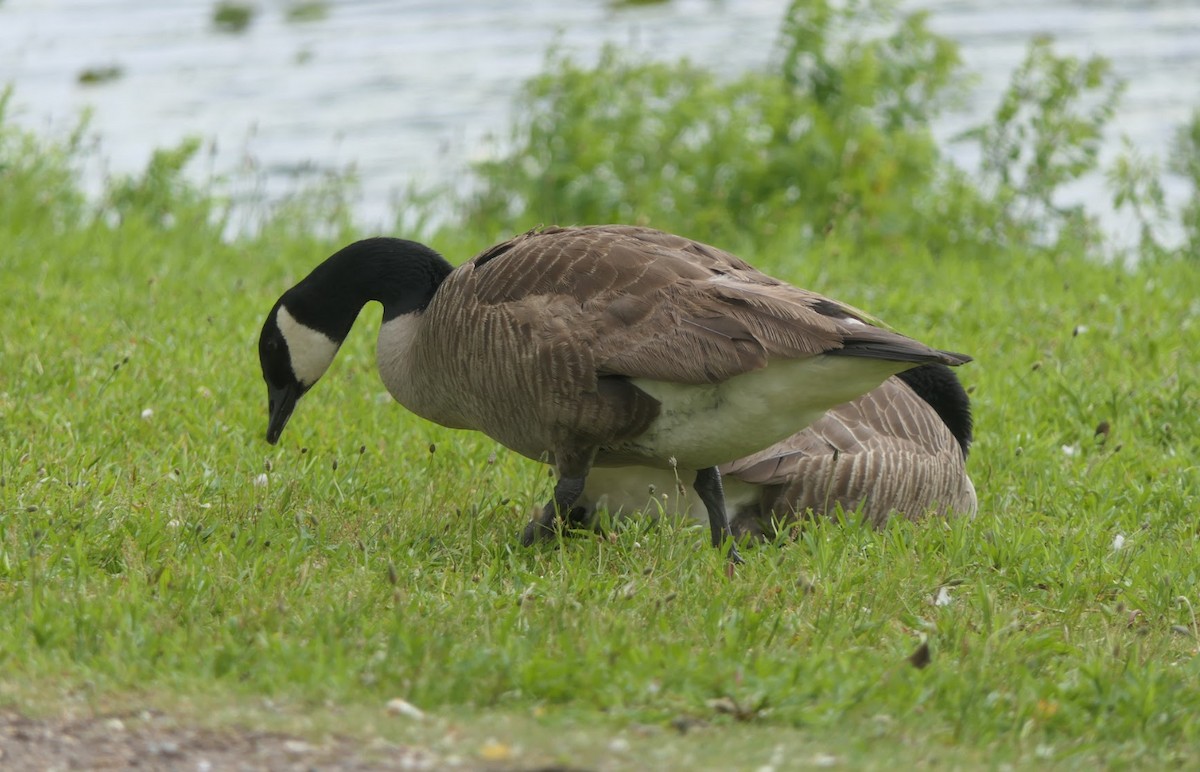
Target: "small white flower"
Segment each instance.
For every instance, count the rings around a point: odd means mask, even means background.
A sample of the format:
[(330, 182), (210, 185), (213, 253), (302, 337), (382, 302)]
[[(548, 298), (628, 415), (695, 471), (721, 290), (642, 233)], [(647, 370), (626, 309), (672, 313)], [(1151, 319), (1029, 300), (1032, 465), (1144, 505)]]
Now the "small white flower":
[(1114, 551), (1118, 551), (1122, 549), (1125, 543), (1125, 537), (1119, 533), (1115, 535), (1112, 544), (1112, 548)]
[(153, 410), (150, 408), (146, 408), (141, 411), (141, 417), (144, 421), (150, 419), (153, 415)]
[(952, 601), (950, 590), (948, 586), (943, 586), (938, 589), (938, 591), (933, 601), (935, 606), (948, 606)]
[(269, 479), (267, 473), (259, 473), (254, 479), (254, 486), (259, 488), (264, 487), (268, 484)]

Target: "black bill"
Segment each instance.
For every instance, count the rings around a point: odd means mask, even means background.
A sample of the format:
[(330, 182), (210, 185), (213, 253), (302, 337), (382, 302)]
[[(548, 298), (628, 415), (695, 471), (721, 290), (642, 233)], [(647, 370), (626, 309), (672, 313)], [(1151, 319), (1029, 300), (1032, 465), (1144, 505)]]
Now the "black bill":
[(269, 444), (277, 443), (289, 419), (302, 392), (297, 386), (290, 385), (279, 388), (268, 386), (269, 410), (269, 420), (266, 438)]

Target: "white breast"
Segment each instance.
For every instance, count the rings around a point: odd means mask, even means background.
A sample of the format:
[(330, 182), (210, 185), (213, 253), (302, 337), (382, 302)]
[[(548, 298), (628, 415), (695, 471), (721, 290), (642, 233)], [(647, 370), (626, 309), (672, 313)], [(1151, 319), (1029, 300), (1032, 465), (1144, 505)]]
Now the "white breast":
[(382, 381), (393, 398), (411, 412), (428, 420), (453, 428), (471, 428), (464, 423), (455, 409), (456, 394), (444, 385), (436, 382), (442, 371), (425, 367), (417, 349), (421, 330), (422, 317), (419, 311), (398, 316), (383, 323), (378, 336), (376, 353), (378, 370)]

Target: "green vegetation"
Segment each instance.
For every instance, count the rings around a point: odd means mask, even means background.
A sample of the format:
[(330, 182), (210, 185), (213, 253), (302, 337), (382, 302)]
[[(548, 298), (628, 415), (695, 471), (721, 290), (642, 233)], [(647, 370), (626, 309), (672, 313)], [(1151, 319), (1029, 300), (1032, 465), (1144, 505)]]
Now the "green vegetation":
[(329, 15), (329, 3), (324, 0), (293, 0), (287, 3), (285, 10), (286, 21), (298, 23), (321, 21)]
[[(423, 235), (455, 260), (538, 222), (642, 221), (721, 243), (774, 274), (858, 305), (921, 339), (977, 357), (961, 374), (975, 398), (979, 437), (969, 464), (981, 498), (978, 518), (867, 530), (851, 523), (814, 523), (793, 543), (755, 549), (731, 581), (700, 528), (634, 523), (546, 548), (520, 549), (516, 534), (550, 490), (546, 471), (479, 436), (433, 427), (390, 403), (374, 371), (373, 335), (379, 312), (369, 308), (330, 372), (301, 406), (279, 448), (265, 445), (266, 406), (254, 346), (261, 320), (278, 294), (354, 233), (338, 189), (299, 194), (248, 235), (230, 239), (227, 204), (185, 181), (196, 143), (158, 153), (143, 175), (112, 181), (98, 201), (84, 200), (78, 181), (80, 137), (31, 138), (0, 118), (0, 238), (5, 302), (0, 309), (0, 560), (0, 701), (28, 712), (158, 706), (190, 717), (395, 738), (471, 759), (610, 767), (842, 762), (854, 768), (917, 764), (1193, 766), (1200, 762), (1197, 524), (1200, 444), (1200, 272), (1200, 197), (1185, 205), (1179, 245), (1149, 227), (1130, 268), (1085, 212), (1058, 207), (1056, 191), (1096, 168), (1095, 140), (1116, 103), (1116, 85), (1102, 62), (1075, 62), (1037, 41), (995, 120), (971, 136), (1006, 145), (978, 181), (952, 168), (927, 127), (962, 75), (953, 46), (929, 31), (920, 15), (893, 20), (879, 5), (849, 15), (822, 2), (798, 2), (785, 23), (777, 70), (728, 83), (691, 64), (642, 65), (611, 53), (591, 68), (560, 58), (531, 85), (510, 153), (481, 167), (470, 199), (414, 197), (408, 217), (456, 205), (455, 227)], [(1155, 160), (1129, 153), (1108, 173), (1118, 205), (1163, 218)], [(1200, 115), (1165, 162), (1194, 186), (1200, 182)], [(383, 710), (400, 696), (434, 717), (417, 723)], [(909, 658), (925, 641), (931, 661), (918, 669)]]
[(615, 49), (608, 49), (597, 67), (583, 67), (555, 54), (542, 75), (528, 86), (510, 154), (477, 169), (486, 186), (467, 207), (467, 219), (478, 228), (494, 222), (506, 228), (533, 219), (603, 222), (642, 219), (671, 229), (726, 241), (752, 233), (761, 239), (884, 243), (898, 236), (943, 242), (955, 235), (929, 232), (935, 213), (922, 210), (949, 169), (937, 161), (937, 148), (927, 129), (958, 60), (952, 43), (931, 35), (921, 15), (910, 17), (889, 35), (864, 39), (836, 35), (877, 19), (844, 18), (851, 12), (818, 3), (795, 5), (785, 22), (778, 70), (726, 81), (697, 65), (629, 62)]
[(123, 74), (123, 68), (117, 65), (108, 65), (104, 66), (90, 67), (81, 70), (77, 77), (77, 81), (82, 85), (96, 85), (113, 81), (119, 79)]
[(671, 0), (611, 0), (610, 5), (617, 9), (665, 4)]
[[(1197, 108), (1188, 124), (1178, 130), (1171, 158), (1172, 169), (1187, 181), (1193, 193), (1180, 218), (1186, 235), (1186, 243), (1190, 245), (1190, 254), (1194, 257), (1200, 257), (1200, 195), (1195, 195), (1200, 189), (1200, 109)], [(1161, 186), (1155, 187), (1156, 180), (1152, 178), (1147, 182), (1152, 191), (1161, 191)]]
[(253, 5), (232, 0), (222, 0), (214, 6), (212, 17), (214, 27), (219, 31), (229, 33), (239, 33), (245, 31), (249, 26), (257, 12), (257, 8)]

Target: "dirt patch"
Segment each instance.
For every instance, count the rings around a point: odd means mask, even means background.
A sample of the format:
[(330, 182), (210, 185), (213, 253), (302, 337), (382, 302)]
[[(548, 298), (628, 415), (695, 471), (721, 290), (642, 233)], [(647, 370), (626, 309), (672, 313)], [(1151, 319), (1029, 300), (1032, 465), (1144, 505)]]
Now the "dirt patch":
[(28, 770), (195, 770), (205, 772), (276, 770), (424, 770), (463, 766), (461, 761), (441, 758), (428, 749), (376, 741), (366, 743), (342, 737), (326, 738), (318, 742), (280, 733), (227, 728), (213, 729), (181, 726), (164, 714), (148, 711), (132, 716), (119, 715), (81, 719), (35, 719), (8, 712), (0, 712), (0, 769), (24, 772)]

